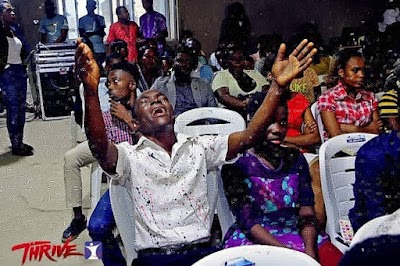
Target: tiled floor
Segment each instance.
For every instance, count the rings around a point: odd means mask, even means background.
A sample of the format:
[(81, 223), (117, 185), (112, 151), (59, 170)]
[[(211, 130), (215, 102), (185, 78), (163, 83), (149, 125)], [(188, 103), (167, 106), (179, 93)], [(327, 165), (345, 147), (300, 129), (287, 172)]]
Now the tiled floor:
[[(45, 121), (33, 119), (32, 113), (28, 115), (25, 131), (25, 142), (35, 147), (35, 155), (30, 157), (17, 157), (11, 155), (7, 130), (5, 126), (5, 115), (0, 113), (0, 224), (0, 266), (7, 266), (22, 265), (24, 248), (12, 251), (12, 246), (22, 243), (38, 241), (50, 241), (51, 247), (61, 245), (61, 234), (70, 222), (72, 211), (65, 207), (65, 192), (63, 174), (63, 156), (66, 151), (71, 148), (71, 132), (69, 119)], [(49, 256), (58, 262), (54, 262), (44, 255), (39, 262), (39, 257), (33, 256), (31, 262), (28, 254), (25, 265), (103, 265), (99, 260), (87, 260), (82, 256), (71, 255), (64, 258), (66, 250), (63, 250), (58, 258), (56, 251), (54, 256)], [(90, 170), (87, 166), (82, 173), (84, 181), (84, 211), (90, 214), (89, 187), (89, 180)], [(86, 230), (71, 244), (75, 245), (76, 252), (84, 253), (84, 242), (91, 240)], [(29, 254), (33, 254), (30, 249)]]

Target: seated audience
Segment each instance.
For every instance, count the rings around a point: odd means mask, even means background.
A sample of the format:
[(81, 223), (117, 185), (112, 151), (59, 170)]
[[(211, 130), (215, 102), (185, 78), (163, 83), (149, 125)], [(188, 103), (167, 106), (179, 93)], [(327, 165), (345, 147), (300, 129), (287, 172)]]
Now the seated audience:
[(212, 88), (220, 105), (232, 110), (234, 110), (242, 114), (247, 121), (247, 106), (252, 95), (263, 90), (267, 90), (269, 84), (265, 77), (264, 77), (258, 72), (254, 70), (244, 70), (244, 56), (242, 51), (236, 48), (231, 48), (228, 53), (228, 69), (216, 73), (212, 83)]
[(282, 41), (282, 37), (278, 34), (275, 33), (271, 35), (261, 35), (258, 39), (258, 48), (259, 60), (256, 60), (254, 70), (260, 72), (264, 77), (268, 77), (271, 70), (271, 68), (276, 56), (276, 52), (278, 49), (279, 45)]
[(195, 68), (197, 61), (197, 57), (193, 54), (192, 54), (190, 49), (184, 46), (179, 46), (176, 51), (176, 55), (173, 68), (174, 72), (170, 77), (161, 77), (156, 79), (151, 89), (156, 89), (161, 91), (165, 95), (166, 95), (171, 104), (174, 108), (174, 115), (176, 116), (188, 110), (199, 107), (216, 107), (217, 105), (215, 97), (209, 84), (202, 79), (191, 77), (191, 71)]
[(384, 130), (385, 132), (389, 132), (392, 130), (400, 130), (400, 118), (399, 113), (400, 115), (398, 104), (398, 91), (399, 89), (396, 84), (396, 88), (392, 89), (388, 91), (382, 95), (379, 101), (378, 106), (380, 117), (382, 121)]
[(214, 72), (220, 71), (226, 69), (227, 67), (227, 48), (225, 43), (220, 43), (218, 48), (210, 55), (208, 63), (211, 67)]
[(127, 60), (129, 52), (127, 43), (126, 42), (126, 41), (119, 39), (115, 39), (110, 45), (110, 53), (117, 53), (121, 55), (125, 60)]
[[(312, 49), (312, 44), (304, 40), (292, 53), (291, 61), (284, 58), (286, 47), (281, 44), (273, 71), (274, 80), (264, 101), (245, 130), (233, 133), (228, 136), (203, 136), (188, 138), (174, 132), (174, 121), (173, 108), (167, 97), (157, 90), (150, 90), (143, 92), (136, 102), (133, 123), (142, 135), (137, 144), (133, 146), (126, 142), (116, 145), (107, 140), (97, 95), (98, 82), (100, 72), (87, 45), (79, 41), (76, 53), (76, 68), (85, 87), (85, 95), (87, 135), (92, 151), (104, 171), (116, 178), (130, 180), (133, 189), (131, 194), (136, 214), (135, 221), (136, 232), (135, 248), (138, 252), (138, 258), (134, 260), (134, 265), (184, 265), (190, 265), (219, 248), (209, 246), (211, 218), (214, 214), (207, 201), (206, 175), (209, 170), (235, 159), (237, 155), (252, 147), (260, 136), (262, 130), (270, 120), (279, 100), (282, 89), (299, 73), (309, 66), (316, 50)], [(188, 64), (190, 59), (181, 61)]]
[(325, 140), (341, 134), (354, 132), (379, 133), (382, 128), (382, 123), (379, 119), (379, 115), (377, 107), (377, 101), (373, 93), (364, 89), (364, 74), (365, 60), (360, 53), (353, 49), (344, 49), (336, 54), (334, 58), (335, 61), (328, 77), (327, 84), (329, 89), (320, 96), (318, 100), (318, 108), (321, 112), (321, 115), (325, 131), (324, 136)]
[(316, 87), (320, 86), (319, 82), (318, 77), (316, 73), (313, 69), (307, 68), (303, 73), (301, 77), (295, 79), (291, 82), (290, 87), (291, 91), (295, 91), (302, 94), (306, 97), (310, 104), (314, 103), (315, 101), (315, 97), (314, 92)]
[(395, 212), (381, 219), (378, 223), (374, 222), (376, 225), (367, 232), (363, 241), (354, 245), (348, 250), (340, 261), (339, 266), (370, 265), (378, 265), (383, 262), (387, 265), (393, 266), (398, 265), (398, 260), (400, 248), (400, 209)]
[[(310, 104), (307, 98), (300, 93), (291, 88), (287, 95), (288, 115), (287, 125), (288, 129), (286, 135), (283, 141), (283, 145), (294, 148), (299, 149), (306, 158), (309, 166), (312, 180), (312, 187), (314, 194), (314, 211), (322, 232), (324, 230), (326, 221), (326, 216), (322, 193), (320, 176), (318, 155), (316, 153), (316, 148), (321, 142), (317, 125), (310, 109)], [(258, 107), (258, 103), (263, 99), (265, 93), (258, 93), (253, 98), (249, 106), (249, 113), (253, 112)]]
[[(244, 245), (259, 244), (270, 245), (289, 248), (304, 252), (316, 260), (319, 258), (319, 248), (329, 249), (332, 253), (326, 257), (320, 256), (322, 265), (336, 265), (342, 254), (329, 242), (327, 235), (318, 234), (318, 225), (313, 207), (314, 203), (314, 196), (311, 186), (311, 179), (307, 162), (299, 150), (282, 146), (288, 127), (288, 120), (287, 99), (282, 97), (270, 120), (271, 124), (262, 131), (264, 138), (259, 138), (254, 147), (247, 151), (233, 165), (224, 165), (221, 173), (228, 200), (237, 222), (229, 229), (224, 239), (225, 248)], [(323, 255), (328, 255), (324, 250)]]
[(158, 56), (156, 48), (150, 47), (144, 49), (143, 53), (139, 53), (139, 62), (140, 70), (143, 76), (147, 86), (145, 90), (151, 87), (157, 78), (161, 76), (161, 61), (159, 57)]
[(255, 65), (253, 57), (252, 57), (249, 55), (248, 55), (244, 57), (244, 70), (254, 70), (254, 65)]
[(191, 74), (193, 78), (194, 77), (200, 78), (211, 84), (213, 77), (213, 72), (211, 66), (208, 65), (205, 56), (204, 52), (202, 50), (201, 44), (197, 39), (193, 38), (188, 38), (185, 43), (184, 45), (189, 48), (191, 52), (197, 59), (197, 63), (195, 69), (194, 69)]

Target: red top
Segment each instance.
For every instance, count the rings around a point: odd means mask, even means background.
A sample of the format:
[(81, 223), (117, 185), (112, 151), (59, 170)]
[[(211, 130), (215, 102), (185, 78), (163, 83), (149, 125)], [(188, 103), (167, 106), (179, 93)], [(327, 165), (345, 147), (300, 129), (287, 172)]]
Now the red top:
[(134, 61), (136, 62), (137, 61), (138, 53), (136, 46), (136, 41), (138, 34), (139, 27), (138, 26), (135, 22), (131, 21), (130, 20), (128, 24), (124, 24), (118, 21), (118, 22), (113, 23), (110, 27), (109, 32), (107, 39), (107, 43), (110, 44), (117, 39), (121, 39), (127, 43), (128, 51), (128, 61), (130, 62)]
[(291, 99), (287, 101), (288, 109), (288, 129), (286, 135), (288, 136), (295, 137), (301, 135), (301, 128), (303, 121), (303, 115), (306, 109), (310, 106), (310, 102), (308, 100), (303, 94), (299, 93), (294, 93), (295, 95)]

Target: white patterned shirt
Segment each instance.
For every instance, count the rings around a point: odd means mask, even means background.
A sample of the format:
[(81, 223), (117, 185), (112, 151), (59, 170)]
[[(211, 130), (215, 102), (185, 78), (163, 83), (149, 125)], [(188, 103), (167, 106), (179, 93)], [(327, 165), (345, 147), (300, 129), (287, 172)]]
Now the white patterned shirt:
[(210, 224), (211, 215), (207, 192), (207, 172), (225, 163), (228, 147), (228, 136), (211, 136), (191, 137), (181, 134), (177, 134), (177, 142), (173, 146), (171, 156), (162, 148), (147, 138), (141, 137), (136, 145), (131, 145), (125, 142), (118, 145), (117, 178), (127, 179), (131, 181), (131, 194), (134, 204), (136, 239), (135, 237), (136, 250), (205, 241), (210, 237)]

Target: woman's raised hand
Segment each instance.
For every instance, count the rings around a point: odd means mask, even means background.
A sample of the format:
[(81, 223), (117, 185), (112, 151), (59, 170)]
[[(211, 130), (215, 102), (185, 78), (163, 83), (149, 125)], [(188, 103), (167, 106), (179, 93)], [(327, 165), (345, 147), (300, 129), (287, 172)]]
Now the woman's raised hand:
[(285, 86), (289, 84), (295, 77), (306, 69), (310, 65), (312, 61), (312, 57), (316, 54), (317, 50), (312, 42), (310, 42), (305, 38), (292, 52), (286, 59), (285, 55), (286, 51), (286, 44), (281, 44), (278, 50), (277, 56), (275, 61), (272, 67), (272, 75), (275, 80), (279, 86)]

